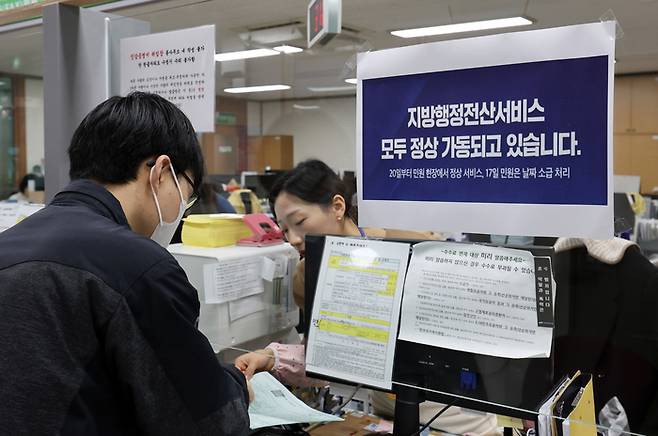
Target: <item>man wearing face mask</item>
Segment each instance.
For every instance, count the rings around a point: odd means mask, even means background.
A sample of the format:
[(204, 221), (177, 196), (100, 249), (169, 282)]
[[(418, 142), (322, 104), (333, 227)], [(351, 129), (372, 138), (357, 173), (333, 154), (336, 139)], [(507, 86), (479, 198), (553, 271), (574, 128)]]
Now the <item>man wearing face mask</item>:
[(198, 294), (166, 248), (186, 208), (192, 205), (203, 176), (203, 159), (195, 133), (187, 117), (169, 101), (152, 94), (134, 93), (126, 97), (112, 97), (90, 112), (74, 133), (69, 150), (71, 183), (54, 197), (50, 205), (0, 235), (0, 341), (3, 350), (0, 360), (0, 434), (25, 435), (47, 434), (74, 435), (241, 435), (247, 433), (249, 393), (244, 376), (233, 367), (219, 364), (207, 339), (196, 328), (199, 312)]

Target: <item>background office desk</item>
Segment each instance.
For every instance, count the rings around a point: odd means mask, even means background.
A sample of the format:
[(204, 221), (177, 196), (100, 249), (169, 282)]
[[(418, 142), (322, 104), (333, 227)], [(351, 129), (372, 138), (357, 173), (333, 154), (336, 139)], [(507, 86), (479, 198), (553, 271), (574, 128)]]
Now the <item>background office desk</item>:
[(335, 422), (322, 425), (309, 431), (310, 436), (334, 436), (341, 435), (362, 436), (374, 434), (364, 428), (373, 423), (379, 423), (381, 418), (371, 415), (364, 415), (352, 414), (348, 412), (343, 417), (345, 420), (341, 422)]

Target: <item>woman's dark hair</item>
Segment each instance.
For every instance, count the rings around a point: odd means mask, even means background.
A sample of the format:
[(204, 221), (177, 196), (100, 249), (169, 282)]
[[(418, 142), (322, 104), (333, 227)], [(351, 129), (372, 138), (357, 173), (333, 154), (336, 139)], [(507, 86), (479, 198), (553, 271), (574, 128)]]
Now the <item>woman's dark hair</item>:
[(190, 170), (193, 174), (196, 193), (201, 185), (204, 174), (203, 156), (192, 124), (179, 108), (170, 102), (154, 93), (134, 92), (124, 97), (112, 97), (97, 106), (86, 116), (75, 131), (68, 151), (70, 160), (70, 179), (88, 178), (103, 183), (122, 184), (136, 179), (139, 164), (150, 157), (156, 157), (163, 154), (169, 156), (176, 172)]
[(274, 206), (276, 199), (282, 192), (286, 192), (297, 197), (306, 202), (316, 204), (323, 206), (330, 206), (335, 195), (341, 195), (345, 200), (346, 216), (351, 216), (351, 199), (347, 197), (348, 191), (344, 183), (334, 171), (322, 161), (311, 159), (300, 163), (293, 169), (279, 177), (273, 185), (269, 195), (269, 200), (272, 213), (274, 213)]

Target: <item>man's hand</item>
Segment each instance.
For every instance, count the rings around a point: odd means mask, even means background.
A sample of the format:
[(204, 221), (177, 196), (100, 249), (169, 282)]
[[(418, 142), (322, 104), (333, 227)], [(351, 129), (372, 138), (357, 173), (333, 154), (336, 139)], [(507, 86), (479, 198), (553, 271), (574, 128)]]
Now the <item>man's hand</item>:
[(235, 365), (245, 376), (249, 381), (255, 373), (263, 371), (269, 371), (273, 368), (275, 360), (274, 359), (274, 354), (273, 350), (267, 348), (262, 350), (258, 350), (254, 352), (244, 354), (238, 357), (235, 361)]

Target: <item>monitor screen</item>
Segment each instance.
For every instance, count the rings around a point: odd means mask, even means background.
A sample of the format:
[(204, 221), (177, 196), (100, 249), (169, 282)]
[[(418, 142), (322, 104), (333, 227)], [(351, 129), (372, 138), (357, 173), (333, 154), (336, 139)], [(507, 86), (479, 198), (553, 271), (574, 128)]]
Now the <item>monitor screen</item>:
[(285, 171), (272, 171), (264, 174), (245, 174), (244, 178), (245, 180), (244, 187), (253, 191), (258, 198), (268, 198), (271, 189), (275, 182)]

